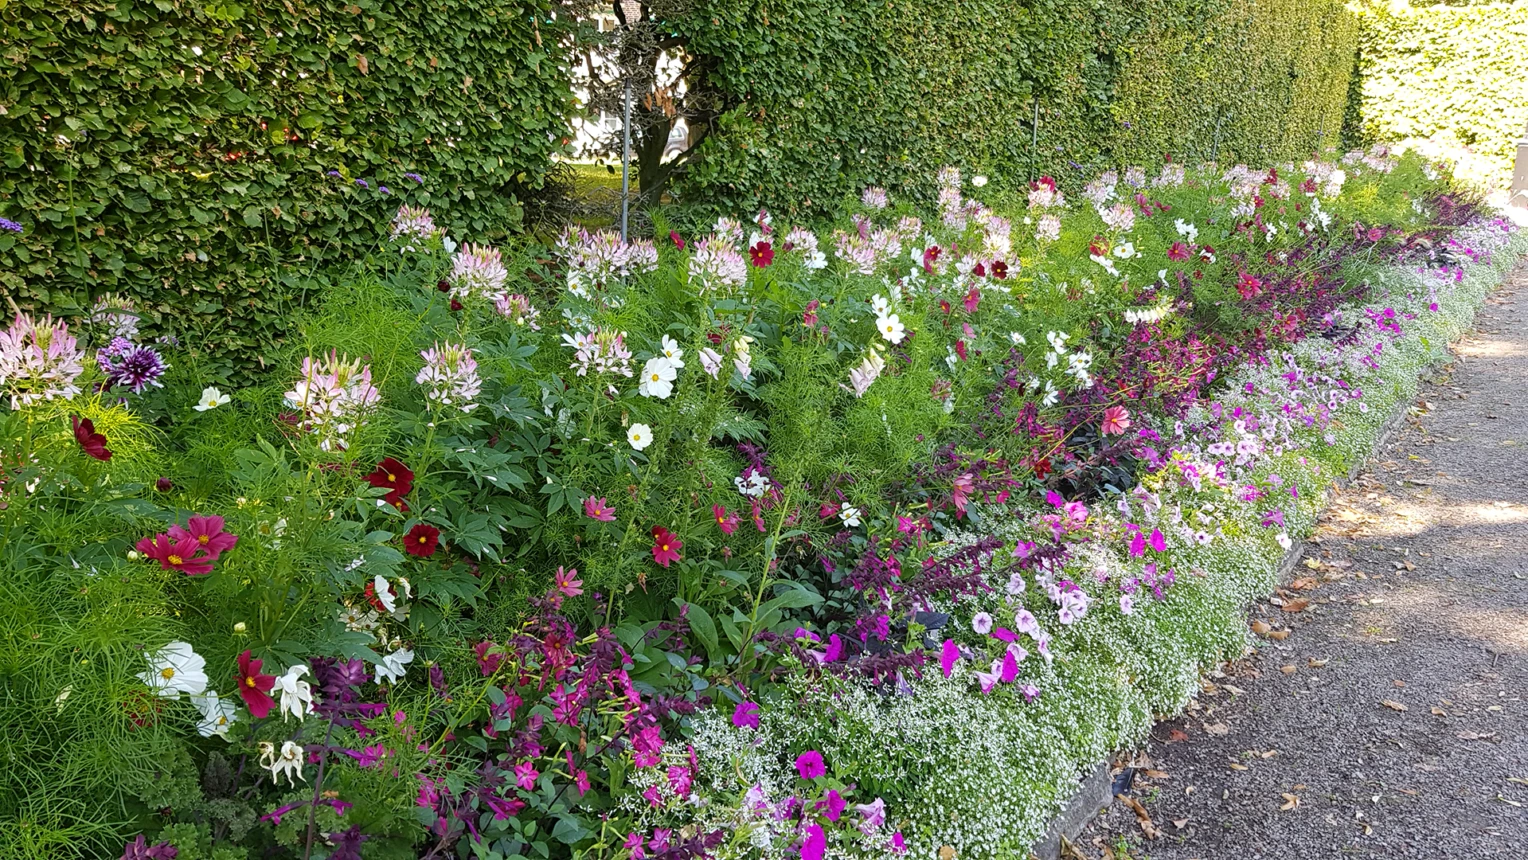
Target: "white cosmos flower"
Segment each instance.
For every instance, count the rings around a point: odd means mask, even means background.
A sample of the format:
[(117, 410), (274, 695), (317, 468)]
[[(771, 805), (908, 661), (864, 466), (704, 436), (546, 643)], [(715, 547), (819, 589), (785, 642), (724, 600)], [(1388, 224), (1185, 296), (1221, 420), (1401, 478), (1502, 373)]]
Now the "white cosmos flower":
[(874, 294), (871, 299), (871, 305), (877, 316), (882, 317), (886, 316), (890, 308), (889, 301), (883, 296), (879, 294)]
[(234, 702), (222, 699), (215, 690), (208, 690), (205, 695), (191, 697), (191, 701), (201, 713), (202, 719), (196, 728), (202, 737), (220, 736), (226, 739), (228, 729), (237, 719), (237, 710)]
[(404, 677), (407, 664), (411, 663), (414, 658), (414, 654), (410, 649), (401, 648), (384, 656), (383, 661), (375, 665), (375, 682), (381, 684), (385, 680), (390, 683), (395, 683)]
[(973, 187), (978, 188), (984, 187), (988, 182), (988, 178), (983, 175), (975, 175), (971, 178), (970, 182)]
[(306, 781), (302, 773), (304, 755), (303, 746), (289, 740), (282, 743), (279, 755), (271, 742), (259, 742), (260, 765), (272, 771), (273, 781), (279, 784), (279, 777), (285, 773), (293, 787), (298, 778)]
[(1018, 332), (1011, 332), (1010, 335), (1011, 342), (1015, 345), (1025, 345), (1027, 342), (1024, 336)]
[(861, 523), (861, 510), (846, 502), (841, 504), (840, 515), (841, 519), (845, 526), (852, 527), (858, 527)]
[(1123, 242), (1112, 251), (1116, 257), (1122, 259), (1129, 259), (1136, 256), (1136, 252), (1132, 242)]
[(273, 688), (280, 693), (279, 707), (284, 723), (288, 714), (303, 720), (306, 714), (313, 712), (313, 699), (310, 682), (301, 679), (308, 671), (308, 666), (301, 664), (297, 664), (288, 668), (285, 674), (277, 678)]
[(684, 353), (675, 340), (667, 336), (663, 336), (661, 342), (661, 348), (662, 356), (667, 359), (670, 365), (676, 369), (685, 367), (685, 365), (682, 359)]
[(659, 399), (666, 399), (673, 393), (673, 383), (677, 376), (677, 371), (667, 358), (661, 356), (650, 359), (645, 363), (638, 392), (645, 397), (655, 397)]
[(230, 396), (223, 394), (217, 387), (208, 387), (203, 390), (197, 405), (193, 407), (196, 411), (203, 412), (230, 403)]
[(905, 337), (905, 327), (896, 313), (877, 318), (877, 327), (883, 338), (893, 344), (899, 344)]
[(177, 700), (182, 692), (195, 696), (203, 693), (207, 689), (208, 680), (205, 670), (205, 660), (194, 652), (190, 644), (178, 641), (170, 643), (155, 653), (148, 655), (149, 670), (136, 676), (160, 696)]
[(804, 267), (810, 270), (821, 270), (827, 266), (827, 258), (824, 252), (820, 250), (812, 250), (804, 255), (803, 260)]
[(652, 429), (644, 423), (634, 423), (628, 430), (627, 436), (629, 443), (634, 450), (641, 451), (648, 447), (652, 441)]

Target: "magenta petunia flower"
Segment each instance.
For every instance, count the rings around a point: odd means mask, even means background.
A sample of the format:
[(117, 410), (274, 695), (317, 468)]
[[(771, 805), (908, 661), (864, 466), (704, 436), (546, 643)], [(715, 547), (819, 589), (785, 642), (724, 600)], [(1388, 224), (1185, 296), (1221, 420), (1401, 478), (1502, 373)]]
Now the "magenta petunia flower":
[(732, 716), (732, 724), (738, 728), (747, 727), (757, 729), (761, 726), (759, 716), (761, 709), (758, 704), (750, 701), (743, 701), (737, 705)]
[(825, 763), (820, 752), (815, 750), (811, 750), (802, 754), (795, 759), (795, 765), (801, 778), (806, 780), (810, 780), (822, 777), (826, 775)]
[(521, 789), (529, 791), (534, 789), (540, 774), (535, 768), (531, 761), (517, 763), (514, 769), (517, 784)]
[(821, 826), (815, 823), (806, 826), (805, 831), (807, 835), (800, 852), (800, 860), (822, 860), (826, 850), (826, 836)]
[(952, 639), (947, 639), (943, 644), (940, 661), (941, 668), (945, 678), (950, 678), (955, 664), (960, 657), (958, 646)]

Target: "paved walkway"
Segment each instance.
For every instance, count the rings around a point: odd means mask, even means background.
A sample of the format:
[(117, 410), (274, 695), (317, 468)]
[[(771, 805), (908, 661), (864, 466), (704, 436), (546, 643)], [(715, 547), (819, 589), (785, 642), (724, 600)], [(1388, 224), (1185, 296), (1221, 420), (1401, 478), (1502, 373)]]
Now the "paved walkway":
[[(1253, 617), (1291, 635), (1264, 642), (1256, 655), (1208, 681), (1195, 711), (1156, 728), (1132, 792), (1150, 823), (1120, 801), (1078, 838), (1074, 857), (1165, 860), (1267, 858), (1528, 858), (1528, 269), (1520, 269), (1489, 301), (1477, 320), (1478, 330), (1455, 347), (1456, 358), (1423, 386), (1416, 415), (1394, 434), (1365, 472), (1334, 499), (1289, 586), (1276, 600), (1252, 607)], [(1310, 601), (1299, 613), (1274, 604)]]

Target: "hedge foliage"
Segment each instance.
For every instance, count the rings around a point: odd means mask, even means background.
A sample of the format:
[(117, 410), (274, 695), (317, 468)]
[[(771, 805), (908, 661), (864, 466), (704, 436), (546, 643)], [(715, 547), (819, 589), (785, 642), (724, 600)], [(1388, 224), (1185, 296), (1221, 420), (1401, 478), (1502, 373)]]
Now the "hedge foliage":
[(67, 313), (111, 290), (135, 299), (149, 330), (191, 334), (235, 371), (258, 365), (262, 352), (281, 339), (284, 320), (324, 261), (355, 259), (373, 249), (400, 199), (452, 213), (442, 224), (459, 238), (489, 238), (517, 225), (526, 193), (541, 187), (551, 152), (561, 146), (570, 99), (567, 70), (548, 0), (442, 0), (426, 4), (371, 0), (325, 3), (297, 0), (194, 3), (177, 0), (14, 0), (0, 6), (0, 214), (21, 224), (25, 233), (0, 232), (0, 287), (24, 309)]
[(1125, 4), (1086, 0), (980, 0), (936, 4), (918, 0), (698, 0), (693, 14), (675, 24), (688, 36), (691, 53), (715, 59), (708, 81), (735, 105), (721, 119), (680, 189), (689, 199), (737, 210), (761, 204), (787, 211), (827, 207), (869, 183), (907, 191), (927, 181), (931, 166), (950, 163), (991, 176), (998, 188), (1044, 173), (1079, 182), (1107, 166), (1217, 157), (1269, 163), (1304, 155), (1321, 144), (1336, 145), (1355, 52), (1357, 25), (1338, 0), (1155, 0)]
[(1510, 176), (1516, 144), (1528, 123), (1528, 69), (1524, 55), (1528, 47), (1528, 2), (1412, 7), (1371, 4), (1359, 15), (1361, 38), (1359, 69), (1362, 80), (1361, 98), (1358, 106), (1360, 130), (1368, 140), (1393, 141), (1415, 138), (1452, 138), (1488, 162), (1498, 180)]

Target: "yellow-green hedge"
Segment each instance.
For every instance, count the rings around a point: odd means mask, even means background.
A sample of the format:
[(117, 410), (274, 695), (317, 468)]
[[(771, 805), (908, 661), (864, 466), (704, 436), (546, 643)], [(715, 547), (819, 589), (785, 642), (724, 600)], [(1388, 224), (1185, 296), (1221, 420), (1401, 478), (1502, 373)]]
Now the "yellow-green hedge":
[(1362, 80), (1361, 101), (1357, 107), (1359, 128), (1366, 139), (1380, 141), (1438, 137), (1458, 141), (1488, 163), (1493, 179), (1499, 181), (1510, 175), (1515, 146), (1528, 122), (1528, 2), (1449, 6), (1370, 5), (1359, 13), (1361, 40), (1359, 69)]

